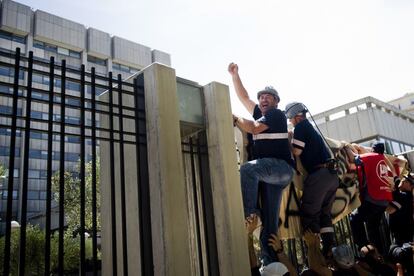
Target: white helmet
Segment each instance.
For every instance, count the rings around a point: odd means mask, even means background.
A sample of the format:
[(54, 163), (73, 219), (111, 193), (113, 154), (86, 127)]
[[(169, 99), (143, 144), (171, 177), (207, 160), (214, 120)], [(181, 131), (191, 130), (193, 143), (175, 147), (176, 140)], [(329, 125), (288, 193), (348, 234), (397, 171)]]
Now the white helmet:
[(297, 102), (292, 102), (288, 104), (287, 104), (285, 108), (285, 113), (287, 118), (290, 119), (301, 113), (305, 113), (308, 111), (306, 107), (303, 103)]
[(265, 266), (263, 266), (260, 270), (261, 276), (282, 276), (289, 272), (287, 268), (283, 263), (279, 262), (273, 262)]

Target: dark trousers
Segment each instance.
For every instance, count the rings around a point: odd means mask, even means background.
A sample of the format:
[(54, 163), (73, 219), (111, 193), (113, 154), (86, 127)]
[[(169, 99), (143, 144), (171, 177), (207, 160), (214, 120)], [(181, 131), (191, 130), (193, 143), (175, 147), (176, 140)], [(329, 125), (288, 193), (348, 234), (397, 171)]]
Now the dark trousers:
[[(361, 206), (354, 211), (350, 217), (351, 228), (353, 234), (354, 242), (358, 245), (359, 249), (369, 243), (373, 244), (382, 254), (384, 252), (380, 236), (380, 229), (379, 229), (382, 216), (386, 208), (386, 207), (374, 204), (366, 200), (362, 202)], [(366, 226), (367, 231), (365, 231), (364, 222)]]
[(331, 210), (339, 183), (337, 175), (332, 173), (326, 168), (322, 168), (308, 175), (304, 182), (303, 194), (300, 208), (302, 224), (304, 230), (310, 230), (315, 233), (321, 233), (323, 245), (324, 253), (334, 245), (334, 231), (331, 216)]

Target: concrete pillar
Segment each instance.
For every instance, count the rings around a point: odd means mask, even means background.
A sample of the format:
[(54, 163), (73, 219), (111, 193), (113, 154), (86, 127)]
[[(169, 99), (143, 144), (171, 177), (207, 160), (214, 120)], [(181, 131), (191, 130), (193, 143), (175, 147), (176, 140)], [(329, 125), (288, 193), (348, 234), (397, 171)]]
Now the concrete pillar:
[(154, 261), (154, 275), (191, 275), (190, 262), (189, 231), (189, 217), (186, 196), (185, 180), (181, 148), (181, 144), (178, 103), (175, 72), (172, 68), (156, 63), (144, 69), (145, 100), (146, 108), (148, 158), (151, 210), (153, 251)]
[[(176, 85), (176, 78), (174, 69), (160, 64), (153, 64), (143, 70), (144, 77), (148, 162), (148, 166), (150, 193), (150, 210), (144, 210), (151, 213), (152, 244), (154, 271), (154, 275), (191, 275), (189, 236), (189, 220), (183, 163), (182, 158), (178, 103)], [(135, 155), (135, 146), (125, 146), (125, 172), (119, 172), (119, 146), (115, 144), (116, 220), (117, 266), (118, 275), (123, 275), (122, 266), (123, 261), (122, 248), (122, 236), (120, 190), (120, 173), (125, 173), (125, 180), (127, 221), (128, 270), (130, 275), (140, 275), (141, 269), (141, 258), (139, 238), (139, 208), (137, 186), (137, 161)], [(111, 194), (110, 183), (109, 142), (101, 141), (101, 185), (102, 245), (103, 275), (112, 275), (112, 227), (110, 203)], [(101, 116), (102, 127), (107, 128), (109, 123), (107, 116)], [(130, 131), (134, 130), (133, 124), (125, 123), (125, 130)], [(124, 104), (128, 105), (134, 101), (124, 96)], [(118, 129), (118, 122), (117, 117), (114, 121), (114, 128)], [(105, 94), (102, 99), (109, 97)]]
[(217, 246), (220, 275), (250, 275), (247, 241), (244, 225), (244, 219), (240, 179), (237, 167), (237, 163), (235, 147), (235, 138), (232, 123), (232, 115), (230, 105), (229, 91), (227, 86), (219, 83), (214, 82), (204, 86), (206, 127), (208, 146), (209, 163), (216, 233)]

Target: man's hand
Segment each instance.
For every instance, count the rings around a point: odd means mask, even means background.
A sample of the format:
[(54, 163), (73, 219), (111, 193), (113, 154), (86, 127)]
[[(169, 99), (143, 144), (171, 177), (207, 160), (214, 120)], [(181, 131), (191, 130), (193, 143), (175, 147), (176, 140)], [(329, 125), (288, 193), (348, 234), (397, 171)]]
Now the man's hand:
[(271, 234), (271, 236), (268, 241), (269, 242), (268, 245), (272, 247), (275, 252), (277, 252), (281, 250), (283, 250), (281, 241), (280, 240), (278, 236), (274, 234)]
[(228, 72), (233, 76), (238, 74), (238, 65), (234, 63), (230, 63), (228, 67)]
[(385, 212), (389, 214), (392, 214), (396, 212), (397, 210), (394, 206), (390, 205), (389, 204), (386, 208)]
[(320, 239), (318, 235), (318, 234), (313, 233), (311, 230), (307, 230), (304, 234), (304, 240), (308, 247), (312, 247), (314, 248), (319, 247)]
[(254, 231), (259, 225), (259, 217), (256, 215), (252, 215), (248, 217), (247, 217), (245, 221), (245, 225), (247, 233), (248, 234), (252, 234)]

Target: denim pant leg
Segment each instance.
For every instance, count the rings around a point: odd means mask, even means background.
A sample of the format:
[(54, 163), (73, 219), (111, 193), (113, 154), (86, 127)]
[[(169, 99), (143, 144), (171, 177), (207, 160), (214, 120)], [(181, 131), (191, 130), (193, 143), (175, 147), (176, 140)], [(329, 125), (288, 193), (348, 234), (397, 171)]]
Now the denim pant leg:
[(245, 217), (249, 216), (251, 214), (260, 214), (258, 207), (257, 209), (258, 187), (259, 180), (271, 184), (285, 186), (292, 180), (293, 174), (293, 170), (289, 164), (284, 160), (273, 158), (260, 158), (262, 159), (252, 160), (242, 165), (240, 169), (241, 183), (243, 202)]
[(284, 187), (279, 185), (274, 185), (262, 182), (260, 183), (261, 187), (260, 192), (261, 195), (262, 211), (261, 215), (262, 219), (262, 230), (260, 234), (261, 250), (261, 259), (263, 260), (263, 264), (266, 265), (277, 260), (276, 254), (272, 248), (268, 245), (268, 240), (271, 234), (277, 233), (279, 224), (279, 219), (280, 205), (282, 194)]

